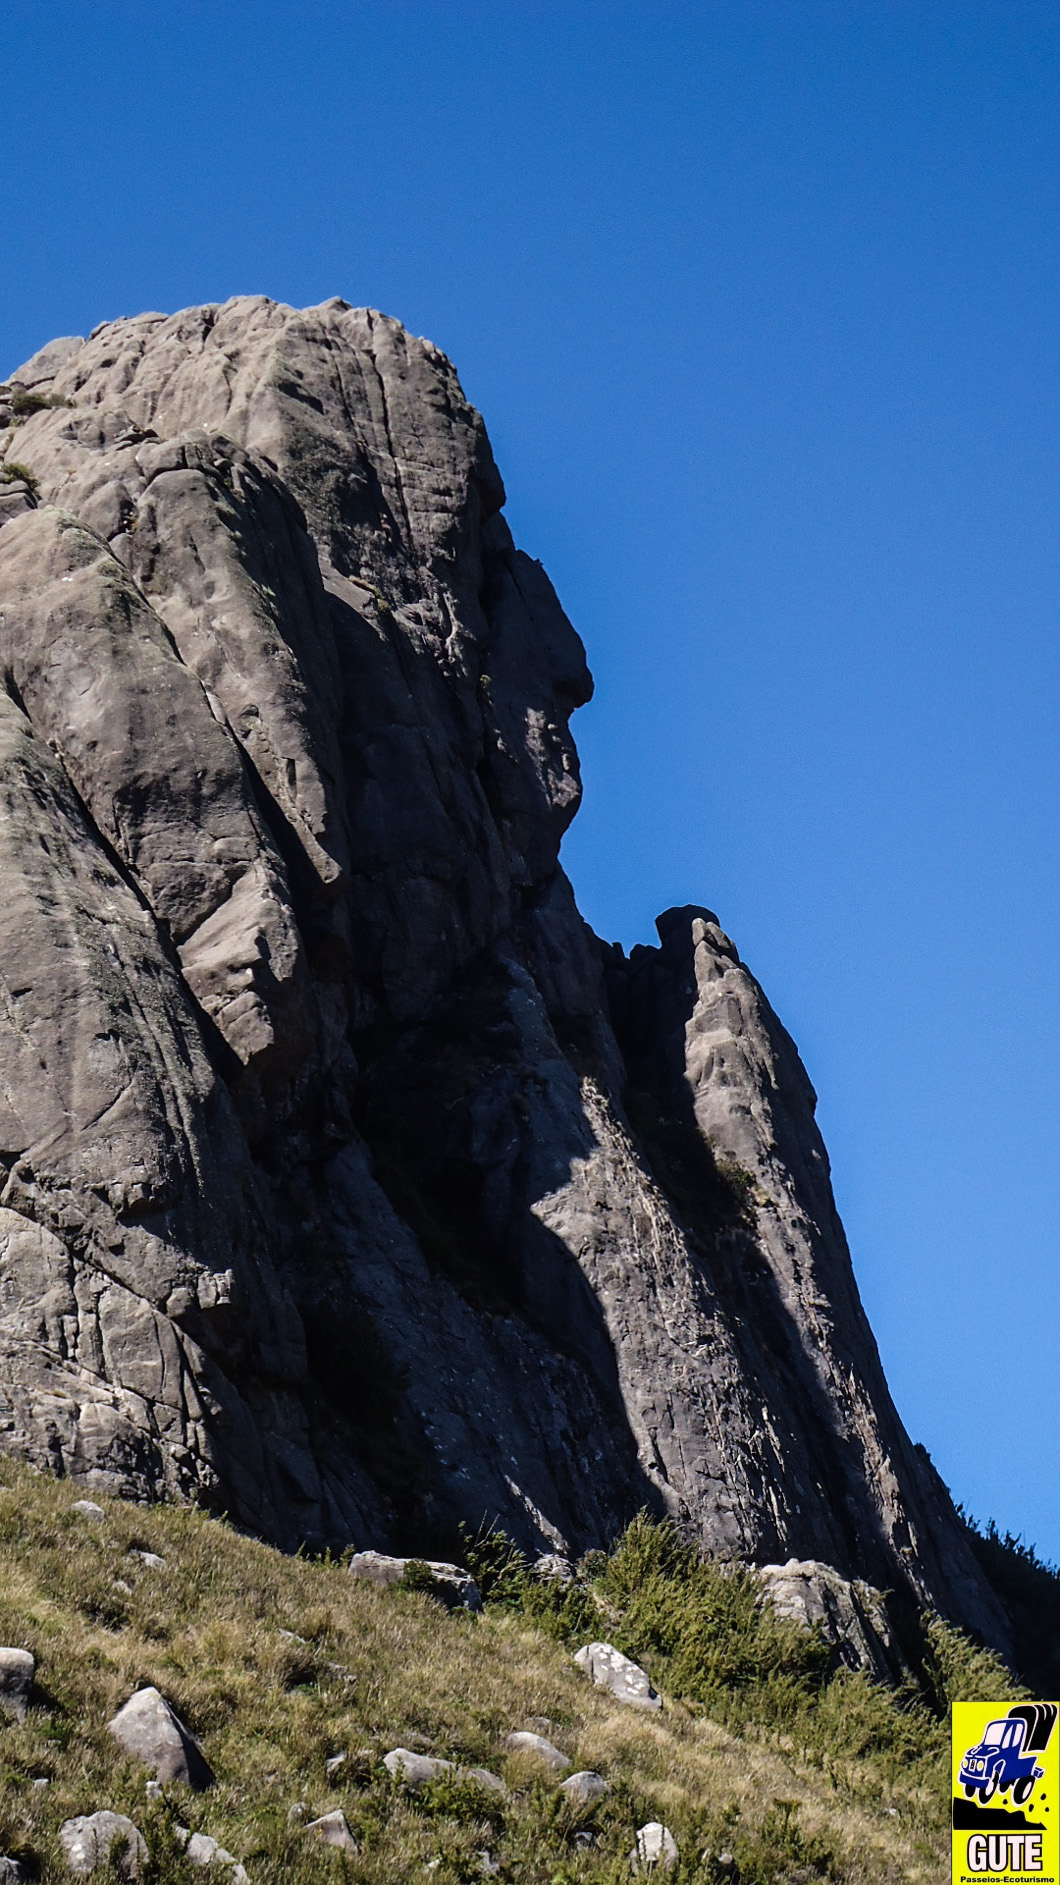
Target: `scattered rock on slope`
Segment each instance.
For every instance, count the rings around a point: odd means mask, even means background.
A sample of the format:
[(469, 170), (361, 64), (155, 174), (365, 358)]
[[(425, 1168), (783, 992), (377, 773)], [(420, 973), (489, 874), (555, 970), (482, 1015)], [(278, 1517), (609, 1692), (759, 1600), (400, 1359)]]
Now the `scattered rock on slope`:
[(308, 1822), (305, 1829), (307, 1833), (315, 1834), (321, 1841), (340, 1850), (356, 1853), (358, 1848), (347, 1823), (344, 1815), (340, 1809), (335, 1809), (313, 1821)]
[(601, 1775), (591, 1770), (580, 1770), (567, 1777), (560, 1785), (560, 1791), (582, 1805), (590, 1805), (602, 1797), (608, 1790), (608, 1783)]
[(635, 1871), (672, 1868), (678, 1860), (679, 1850), (673, 1835), (665, 1825), (659, 1822), (649, 1822), (637, 1831), (635, 1848), (629, 1856)]
[(122, 1877), (135, 1879), (148, 1856), (145, 1841), (134, 1823), (125, 1816), (108, 1810), (101, 1811), (69, 1820), (60, 1825), (59, 1836), (69, 1870), (86, 1876), (115, 1862)]
[(155, 1687), (148, 1686), (134, 1694), (107, 1725), (110, 1731), (125, 1750), (151, 1768), (155, 1779), (161, 1782), (183, 1782), (200, 1791), (212, 1787), (215, 1778), (197, 1741)]
[(443, 1772), (452, 1770), (453, 1763), (443, 1758), (428, 1756), (399, 1746), (383, 1756), (383, 1764), (394, 1779), (399, 1780), (412, 1791), (417, 1791)]
[(846, 1580), (830, 1567), (819, 1562), (790, 1560), (785, 1564), (756, 1567), (754, 1574), (764, 1586), (774, 1611), (780, 1616), (821, 1630), (825, 1640), (834, 1646), (845, 1666), (865, 1671), (881, 1681), (891, 1681), (908, 1673), (888, 1618), (883, 1594), (860, 1582)]
[(248, 1876), (244, 1868), (216, 1839), (200, 1832), (191, 1832), (188, 1828), (176, 1826), (176, 1836), (183, 1847), (185, 1859), (195, 1867), (217, 1866), (228, 1871), (228, 1885), (249, 1885)]
[(427, 1756), (404, 1748), (396, 1748), (384, 1755), (384, 1764), (390, 1774), (412, 1791), (416, 1791), (445, 1772), (452, 1772), (457, 1779), (473, 1781), (490, 1791), (504, 1795), (508, 1790), (500, 1777), (483, 1768), (459, 1766), (447, 1759)]
[(629, 1706), (650, 1710), (662, 1709), (662, 1701), (645, 1670), (608, 1643), (595, 1642), (579, 1649), (573, 1659), (598, 1687), (606, 1689), (615, 1699)]
[(23, 1648), (3, 1646), (0, 1650), (0, 1711), (20, 1721), (25, 1720), (35, 1675), (35, 1660), (32, 1654)]
[(505, 1745), (510, 1751), (528, 1754), (540, 1759), (553, 1770), (559, 1772), (569, 1768), (571, 1759), (546, 1738), (534, 1732), (525, 1730), (509, 1733)]

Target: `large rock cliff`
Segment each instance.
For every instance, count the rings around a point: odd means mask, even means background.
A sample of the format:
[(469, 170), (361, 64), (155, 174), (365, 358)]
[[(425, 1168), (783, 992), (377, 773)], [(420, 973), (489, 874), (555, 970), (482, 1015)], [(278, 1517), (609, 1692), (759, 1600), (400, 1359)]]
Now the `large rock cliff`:
[(450, 1544), (457, 1520), (496, 1519), (529, 1546), (575, 1551), (606, 1542), (640, 1506), (671, 1513), (710, 1550), (749, 1560), (814, 1559), (934, 1605), (1000, 1643), (1005, 1629), (945, 1492), (895, 1415), (854, 1280), (798, 1051), (710, 910), (687, 907), (659, 918), (659, 948), (604, 948), (581, 921), (557, 854), (580, 793), (568, 718), (592, 688), (581, 645), (540, 566), (513, 545), (487, 435), (444, 355), (384, 317), (335, 300), (305, 312), (251, 297), (166, 317), (144, 314), (44, 348), (0, 390), (0, 447), (30, 478), (0, 484), (0, 882), (0, 1444), (38, 1464), (135, 1497), (198, 1496), (284, 1545), (310, 1539), (427, 1549)]

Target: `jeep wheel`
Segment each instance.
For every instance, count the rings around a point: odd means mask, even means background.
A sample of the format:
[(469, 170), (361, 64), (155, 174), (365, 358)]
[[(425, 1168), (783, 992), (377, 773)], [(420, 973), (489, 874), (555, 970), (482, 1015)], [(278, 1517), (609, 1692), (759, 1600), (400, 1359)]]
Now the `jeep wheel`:
[(997, 1777), (996, 1773), (982, 1783), (979, 1789), (980, 1801), (985, 1804), (993, 1797), (997, 1789)]
[(964, 1783), (964, 1792), (966, 1797), (970, 1799), (974, 1796), (977, 1790), (976, 1786), (974, 1784)]
[(1028, 1799), (1033, 1791), (1034, 1781), (1033, 1776), (1027, 1776), (1016, 1781), (1012, 1793), (1013, 1803), (1017, 1806), (1022, 1806)]

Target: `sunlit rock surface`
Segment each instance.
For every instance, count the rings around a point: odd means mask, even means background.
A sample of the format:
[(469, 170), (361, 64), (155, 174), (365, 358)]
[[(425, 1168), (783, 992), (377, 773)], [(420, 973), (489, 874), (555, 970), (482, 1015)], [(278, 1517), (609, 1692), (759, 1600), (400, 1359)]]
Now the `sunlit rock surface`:
[(570, 1555), (607, 1541), (641, 1507), (669, 1514), (711, 1551), (764, 1564), (807, 1559), (939, 1608), (1003, 1644), (1005, 1631), (944, 1490), (897, 1421), (854, 1282), (806, 1075), (795, 1048), (711, 912), (695, 907), (660, 918), (660, 946), (623, 955), (588, 932), (556, 860), (580, 791), (569, 717), (592, 690), (582, 647), (539, 564), (513, 546), (487, 435), (443, 354), (381, 315), (333, 301), (303, 312), (248, 297), (171, 316), (147, 314), (47, 346), (0, 391), (3, 457), (31, 475), (0, 487), (0, 882), (0, 1445), (42, 1466), (139, 1497), (197, 1495), (288, 1546), (307, 1539), (447, 1557), (458, 1521), (496, 1520), (532, 1551)]

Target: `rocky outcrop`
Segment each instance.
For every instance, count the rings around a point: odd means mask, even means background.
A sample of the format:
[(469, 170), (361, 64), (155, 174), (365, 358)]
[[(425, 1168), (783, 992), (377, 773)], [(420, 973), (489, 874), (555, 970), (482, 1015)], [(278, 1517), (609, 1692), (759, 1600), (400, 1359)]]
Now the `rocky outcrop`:
[(764, 1565), (755, 1572), (777, 1616), (819, 1630), (824, 1640), (833, 1647), (837, 1662), (888, 1683), (910, 1677), (887, 1612), (885, 1595), (865, 1584), (844, 1579), (827, 1564), (792, 1559), (784, 1565)]
[(497, 1520), (530, 1551), (568, 1556), (607, 1541), (640, 1506), (669, 1513), (709, 1550), (757, 1563), (808, 1558), (954, 1615), (1003, 1645), (1005, 1625), (969, 1554), (946, 1493), (900, 1428), (859, 1302), (800, 1058), (714, 917), (699, 908), (667, 913), (657, 949), (603, 949), (580, 920), (557, 853), (580, 794), (569, 716), (591, 693), (583, 651), (540, 566), (513, 545), (487, 435), (444, 356), (383, 316), (336, 301), (302, 312), (249, 297), (168, 317), (145, 314), (45, 348), (0, 390), (0, 451), (19, 470), (0, 512), (0, 1074), (0, 1444), (86, 1487), (207, 1500), (272, 1538), (451, 1555), (457, 1521)]

